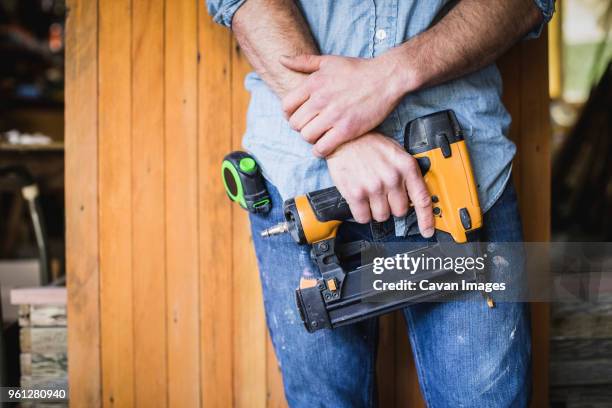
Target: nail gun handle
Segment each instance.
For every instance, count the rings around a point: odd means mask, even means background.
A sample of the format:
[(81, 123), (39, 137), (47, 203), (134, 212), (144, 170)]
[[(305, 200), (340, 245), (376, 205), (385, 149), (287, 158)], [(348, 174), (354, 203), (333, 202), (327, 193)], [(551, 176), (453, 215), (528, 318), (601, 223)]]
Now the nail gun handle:
[(353, 218), (349, 206), (336, 187), (328, 188), (308, 193), (306, 195), (316, 217), (319, 221), (324, 222), (333, 220), (342, 221)]

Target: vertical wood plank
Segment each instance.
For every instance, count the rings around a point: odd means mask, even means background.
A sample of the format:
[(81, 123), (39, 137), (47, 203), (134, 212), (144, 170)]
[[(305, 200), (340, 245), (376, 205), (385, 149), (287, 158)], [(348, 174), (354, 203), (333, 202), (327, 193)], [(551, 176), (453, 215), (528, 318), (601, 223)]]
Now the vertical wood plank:
[[(266, 330), (260, 280), (254, 252), (247, 213), (237, 205), (232, 205), (233, 227), (233, 245), (234, 343), (234, 390), (236, 407), (264, 407), (266, 403)], [(241, 53), (237, 43), (232, 40), (232, 150), (241, 149), (241, 141), (246, 125), (246, 114), (249, 96), (243, 85), (245, 75), (252, 70), (247, 60)]]
[(132, 241), (134, 337), (134, 366), (135, 374), (134, 391), (135, 405), (145, 407), (162, 407), (167, 405), (167, 356), (166, 317), (165, 222), (164, 69), (164, 1), (133, 0), (132, 27)]
[(550, 164), (551, 160), (550, 141), (551, 137), (549, 108), (550, 104), (548, 91), (547, 37), (545, 30), (539, 40), (526, 42), (520, 45), (522, 56), (520, 63), (522, 75), (521, 85), (520, 128), (520, 144), (518, 148), (522, 158), (520, 169), (521, 196), (519, 203), (522, 215), (530, 220), (523, 225), (525, 241), (548, 241), (550, 237), (550, 185), (551, 181)]
[[(514, 161), (513, 176), (518, 195), (525, 240), (527, 242), (547, 242), (550, 238), (550, 162), (551, 164), (548, 82), (547, 59), (547, 36), (545, 30), (539, 39), (520, 43), (508, 52), (499, 63), (504, 81), (504, 104), (512, 115), (511, 138), (517, 145), (517, 155)], [(550, 325), (549, 305), (542, 303), (531, 303), (532, 324), (533, 386), (532, 407), (548, 406), (549, 323)]]
[[(521, 87), (521, 70), (520, 61), (522, 57), (520, 45), (512, 48), (501, 58), (498, 64), (503, 80), (503, 89), (502, 100), (504, 105), (512, 117), (512, 120), (509, 131), (509, 138), (518, 146), (520, 143), (520, 129), (521, 117), (520, 113), (521, 107), (521, 95), (519, 91)], [(517, 153), (514, 158), (513, 163), (513, 179), (516, 190), (520, 191), (520, 163), (521, 157), (520, 150), (517, 146)]]
[(66, 108), (65, 112), (66, 124), (65, 142), (66, 146), (66, 236), (68, 308), (69, 323), (68, 328), (68, 345), (71, 361), (78, 362), (68, 367), (71, 403), (75, 406), (101, 406), (100, 307), (98, 251), (98, 193), (97, 189), (98, 165), (98, 134), (97, 130), (98, 110), (97, 96), (98, 88), (97, 70), (98, 54), (98, 14), (96, 1), (68, 0), (68, 9), (66, 47)]
[(267, 408), (285, 408), (288, 406), (285, 398), (281, 372), (276, 358), (275, 353), (271, 339), (268, 334), (266, 345), (267, 360), (266, 364), (267, 376), (266, 380), (267, 388)]
[(395, 407), (423, 408), (426, 406), (419, 387), (418, 377), (410, 342), (408, 336), (408, 331), (410, 327), (406, 328), (406, 323), (402, 313), (396, 313), (394, 316), (396, 325), (395, 354), (396, 367), (395, 372)]
[(203, 407), (233, 407), (233, 338), (232, 331), (233, 301), (232, 278), (232, 216), (230, 204), (225, 194), (220, 175), (220, 164), (222, 159), (231, 149), (231, 131), (230, 32), (214, 23), (203, 6), (198, 8), (199, 41), (198, 48), (200, 61), (198, 71), (198, 155), (200, 254), (200, 308), (201, 330), (200, 345), (201, 355), (201, 390)]
[(553, 99), (557, 99), (562, 96), (563, 82), (563, 40), (562, 23), (563, 19), (562, 15), (563, 11), (563, 6), (559, 0), (556, 5), (556, 10), (551, 20), (548, 25), (548, 62), (549, 84), (549, 96)]
[[(519, 205), (524, 218), (523, 225), (526, 242), (545, 242), (550, 240), (550, 216), (551, 150), (550, 146), (551, 138), (549, 104), (547, 35), (545, 30), (540, 39), (521, 44), (522, 50), (521, 69), (523, 76), (521, 87), (522, 102), (521, 107), (521, 141), (519, 147), (521, 154)], [(532, 303), (532, 320), (533, 388), (532, 407), (547, 406), (549, 402), (548, 393), (550, 320), (548, 303)]]
[(167, 314), (168, 358), (168, 405), (172, 407), (195, 407), (200, 405), (199, 338), (199, 317), (197, 312), (199, 307), (198, 242), (197, 101), (197, 2), (190, 0), (176, 0), (166, 2), (165, 26), (165, 149), (166, 177), (165, 192), (166, 214), (166, 262), (167, 267), (166, 286), (168, 306)]
[(100, 166), (99, 177), (100, 229), (100, 265), (101, 275), (103, 406), (133, 406), (133, 357), (134, 345), (131, 331), (132, 325), (132, 278), (131, 179), (131, 78), (131, 1), (101, 0), (99, 4), (100, 16), (99, 46), (99, 65), (99, 150)]

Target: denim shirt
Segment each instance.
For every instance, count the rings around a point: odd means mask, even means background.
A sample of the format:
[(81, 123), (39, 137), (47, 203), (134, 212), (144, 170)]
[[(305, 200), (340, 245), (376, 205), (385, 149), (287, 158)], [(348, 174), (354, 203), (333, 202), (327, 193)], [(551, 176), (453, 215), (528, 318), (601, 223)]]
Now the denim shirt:
[[(492, 64), (473, 73), (437, 86), (411, 93), (402, 99), (395, 109), (377, 129), (403, 145), (403, 131), (407, 123), (415, 118), (446, 109), (454, 110), (462, 128), (470, 154), (482, 211), (490, 209), (502, 193), (511, 173), (511, 164), (516, 150), (515, 146), (507, 137), (511, 118), (501, 102), (502, 80), (496, 65)], [(426, 30), (447, 0), (299, 0), (298, 4), (321, 53), (354, 57), (371, 58), (378, 56)], [(298, 132), (292, 130), (283, 116), (280, 100), (256, 73), (249, 73), (244, 84), (251, 94), (243, 145), (258, 161), (267, 180), (275, 185), (284, 199), (333, 185), (325, 160), (314, 157), (311, 152), (312, 146), (301, 138)], [(218, 23), (231, 27), (232, 17), (245, 0), (207, 0), (209, 12)], [(527, 36), (537, 36), (554, 11), (554, 0), (533, 0), (544, 16), (543, 23)], [(396, 219), (396, 229), (402, 236), (406, 231), (406, 226), (414, 224), (414, 215), (411, 220)]]

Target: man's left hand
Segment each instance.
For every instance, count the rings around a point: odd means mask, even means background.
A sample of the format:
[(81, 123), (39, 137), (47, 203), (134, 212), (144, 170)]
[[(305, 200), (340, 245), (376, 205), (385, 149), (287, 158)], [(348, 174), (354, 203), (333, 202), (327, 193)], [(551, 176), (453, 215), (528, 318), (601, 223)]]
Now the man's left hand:
[(295, 57), (282, 57), (280, 62), (286, 67), (294, 71), (310, 74), (304, 82), (285, 96), (282, 101), (284, 111), (292, 128), (300, 132), (304, 139), (314, 145), (313, 152), (316, 156), (324, 157), (330, 154), (340, 145), (364, 134), (379, 125), (395, 107), (407, 89), (399, 83), (400, 79), (394, 72), (395, 63), (383, 55), (373, 59), (355, 58), (336, 56), (300, 55)]

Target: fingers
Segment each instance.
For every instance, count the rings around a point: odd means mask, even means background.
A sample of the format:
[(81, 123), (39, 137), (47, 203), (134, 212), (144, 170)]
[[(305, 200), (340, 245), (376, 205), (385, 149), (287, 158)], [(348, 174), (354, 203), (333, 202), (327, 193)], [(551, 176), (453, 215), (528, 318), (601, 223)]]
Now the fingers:
[(321, 113), (301, 128), (300, 132), (303, 139), (309, 143), (313, 144), (326, 132), (330, 129), (330, 125), (331, 121), (327, 119), (327, 115), (325, 113)]
[[(411, 156), (396, 142), (382, 135), (374, 133), (365, 135), (358, 139), (343, 145), (326, 158), (333, 180), (350, 207), (354, 220), (360, 223), (365, 223), (373, 219), (379, 222), (386, 221), (392, 214), (399, 217), (406, 215), (411, 201), (416, 213), (420, 233), (427, 238), (432, 237), (435, 231), (431, 197), (420, 171), (416, 160)], [(333, 127), (326, 135), (334, 131)]]
[[(292, 57), (288, 56), (281, 56), (279, 61), (282, 65), (291, 70), (308, 74), (314, 73), (315, 71), (319, 70), (321, 62), (325, 57), (317, 55), (305, 54)], [(307, 82), (303, 84), (290, 92), (282, 99), (282, 108), (287, 118), (289, 118), (303, 103), (307, 101), (310, 95)]]
[(348, 200), (347, 198), (347, 202), (351, 211), (354, 220), (359, 223), (362, 224), (368, 223), (371, 219), (371, 215), (370, 208), (369, 204), (367, 200)]
[(421, 235), (426, 238), (430, 238), (434, 233), (434, 222), (431, 198), (423, 178), (420, 173), (416, 160), (413, 160), (407, 168), (405, 175), (405, 182), (407, 191), (415, 210)]
[[(293, 113), (289, 119), (289, 123), (292, 128), (297, 131), (301, 131), (311, 120), (317, 116), (318, 110), (314, 109), (313, 103), (311, 99), (309, 99), (303, 104)], [(314, 141), (309, 143), (312, 143), (317, 140), (315, 138)]]
[(405, 187), (401, 186), (404, 188), (397, 188), (390, 191), (388, 195), (388, 201), (390, 208), (392, 214), (397, 217), (402, 217), (406, 215), (408, 211), (409, 207), (409, 201), (407, 193)]
[(405, 187), (401, 188), (397, 188), (387, 193), (382, 190), (370, 191), (364, 199), (357, 199), (347, 200), (348, 203), (355, 220), (360, 223), (364, 223), (369, 222), (372, 218), (378, 222), (382, 222), (388, 220), (393, 215), (398, 217), (405, 216), (408, 211), (409, 205), (408, 195)]
[(279, 62), (284, 66), (290, 70), (309, 74), (319, 69), (322, 57), (317, 55), (307, 54), (292, 56), (281, 56)]
[(319, 138), (313, 148), (313, 154), (318, 157), (325, 157), (332, 153), (339, 146), (352, 139), (352, 136), (348, 125), (342, 123), (338, 123)]
[(386, 194), (373, 194), (368, 198), (370, 199), (369, 203), (371, 211), (372, 216), (376, 221), (381, 222), (385, 221), (389, 218), (391, 213), (388, 200)]
[(282, 108), (286, 118), (288, 118), (293, 115), (296, 110), (309, 99), (310, 93), (305, 85), (301, 85), (287, 94), (282, 100)]

